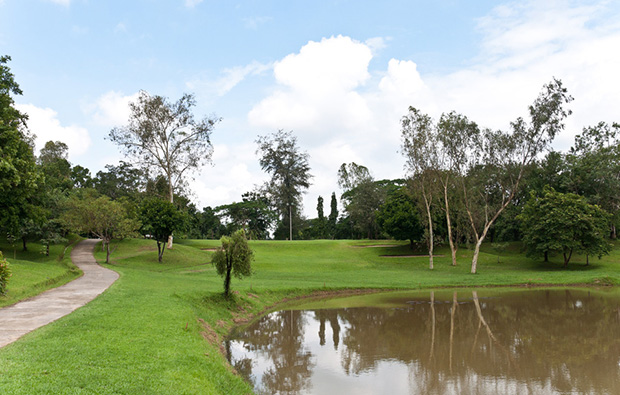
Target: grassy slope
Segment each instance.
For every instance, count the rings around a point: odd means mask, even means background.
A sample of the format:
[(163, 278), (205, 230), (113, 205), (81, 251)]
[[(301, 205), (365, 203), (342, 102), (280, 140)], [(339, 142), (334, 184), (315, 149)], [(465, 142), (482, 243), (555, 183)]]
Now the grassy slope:
[[(531, 283), (558, 284), (609, 282), (620, 281), (619, 251), (601, 261), (595, 260), (588, 269), (575, 262), (569, 270), (561, 270), (559, 260), (547, 267), (522, 257), (514, 251), (505, 252), (498, 265), (496, 255), (482, 253), (478, 275), (470, 275), (467, 263), (470, 251), (459, 251), (461, 266), (449, 267), (449, 251), (439, 250), (434, 272), (427, 269), (428, 258), (386, 258), (379, 255), (409, 253), (406, 246), (394, 248), (358, 248), (359, 242), (321, 241), (291, 242), (252, 242), (256, 254), (255, 277), (241, 281), (233, 279), (232, 287), (239, 292), (232, 302), (221, 299), (222, 281), (208, 263), (212, 253), (199, 249), (218, 246), (217, 241), (182, 241), (164, 255), (164, 264), (157, 264), (155, 242), (142, 240), (126, 240), (112, 256), (114, 264), (109, 266), (120, 273), (121, 277), (104, 295), (73, 314), (35, 332), (0, 351), (0, 393), (15, 394), (51, 393), (55, 394), (110, 393), (143, 394), (208, 394), (251, 393), (249, 386), (230, 371), (219, 351), (220, 339), (236, 321), (260, 312), (285, 298), (300, 296), (315, 290), (331, 290), (347, 288), (417, 288), (421, 287), (491, 285)], [(103, 253), (96, 252), (97, 259), (104, 260)]]
[(10, 264), (12, 275), (9, 281), (7, 294), (0, 297), (0, 307), (7, 306), (40, 293), (48, 289), (60, 286), (76, 278), (82, 274), (71, 262), (70, 257), (71, 245), (65, 249), (65, 245), (50, 246), (50, 255), (46, 256), (40, 253), (42, 246), (36, 243), (29, 243), (27, 252), (21, 251), (21, 244), (14, 249), (6, 243), (0, 243), (0, 249)]

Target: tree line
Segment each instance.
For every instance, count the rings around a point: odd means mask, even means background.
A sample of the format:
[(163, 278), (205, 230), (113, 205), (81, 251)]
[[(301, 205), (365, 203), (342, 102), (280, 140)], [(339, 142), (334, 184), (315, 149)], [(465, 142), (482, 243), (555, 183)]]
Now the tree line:
[(62, 241), (69, 231), (101, 237), (109, 259), (111, 240), (141, 235), (157, 240), (160, 262), (166, 245), (172, 246), (172, 237), (211, 238), (234, 235), (240, 229), (251, 239), (376, 239), (389, 237), (427, 248), (431, 269), (436, 244), (449, 245), (454, 266), (459, 246), (468, 245), (473, 249), (471, 273), (475, 273), (482, 242), (523, 241), (529, 255), (546, 257), (560, 252), (566, 266), (574, 252), (599, 257), (609, 251), (608, 239), (615, 238), (620, 215), (620, 125), (603, 123), (584, 128), (567, 153), (550, 150), (553, 139), (564, 130), (572, 98), (558, 79), (551, 80), (528, 108), (528, 119), (517, 118), (506, 131), (483, 128), (460, 113), (445, 113), (437, 120), (411, 106), (401, 120), (401, 149), (406, 171), (400, 180), (375, 180), (370, 169), (357, 163), (343, 163), (336, 171), (339, 190), (326, 197), (318, 196), (315, 219), (303, 216), (302, 197), (313, 181), (308, 154), (300, 148), (293, 132), (280, 130), (255, 139), (261, 169), (270, 175), (270, 180), (242, 194), (241, 201), (200, 209), (191, 201), (191, 175), (211, 160), (213, 150), (210, 137), (220, 118), (212, 115), (197, 120), (191, 111), (196, 104), (194, 96), (185, 94), (176, 102), (143, 91), (130, 107), (131, 114), (126, 125), (112, 129), (108, 136), (128, 158), (92, 175), (88, 169), (68, 162), (68, 146), (60, 141), (50, 141), (36, 154), (26, 115), (15, 109), (13, 96), (22, 94), (7, 64), (11, 57), (0, 57), (0, 203), (3, 207), (0, 228), (10, 243), (19, 243), (27, 250), (29, 241), (39, 241), (45, 246)]

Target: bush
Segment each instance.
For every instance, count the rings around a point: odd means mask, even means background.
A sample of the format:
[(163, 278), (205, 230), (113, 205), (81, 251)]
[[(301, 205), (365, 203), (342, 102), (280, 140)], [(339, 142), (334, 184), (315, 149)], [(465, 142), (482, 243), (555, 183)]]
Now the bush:
[(0, 253), (0, 295), (4, 295), (6, 293), (8, 282), (8, 280), (11, 276), (11, 271), (9, 265), (9, 264), (3, 256), (1, 251)]

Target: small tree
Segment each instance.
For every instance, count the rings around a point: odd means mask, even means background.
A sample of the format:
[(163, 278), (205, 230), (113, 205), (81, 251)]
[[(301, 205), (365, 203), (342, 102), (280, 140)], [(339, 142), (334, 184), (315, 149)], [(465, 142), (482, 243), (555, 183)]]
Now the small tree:
[(0, 250), (0, 295), (4, 295), (7, 290), (8, 280), (11, 276), (11, 272), (9, 264), (3, 256), (2, 252)]
[(224, 278), (224, 295), (228, 298), (230, 294), (230, 289), (231, 275), (240, 279), (247, 276), (251, 276), (251, 262), (253, 259), (253, 252), (249, 246), (244, 230), (238, 230), (230, 237), (224, 235), (221, 239), (222, 246), (216, 251), (212, 258), (212, 262), (216, 268), (218, 274)]
[(377, 221), (382, 230), (392, 237), (398, 240), (410, 240), (410, 246), (413, 250), (414, 241), (420, 240), (424, 234), (424, 227), (421, 222), (417, 208), (416, 203), (404, 187), (395, 191), (388, 196), (384, 205), (382, 206), (377, 215)]
[(158, 249), (158, 260), (161, 264), (162, 261), (166, 243), (175, 231), (183, 230), (186, 220), (186, 216), (172, 203), (159, 199), (148, 199), (142, 205), (140, 211), (140, 218), (142, 222), (141, 232), (146, 235), (149, 235), (156, 240)]
[(571, 193), (564, 194), (547, 187), (544, 192), (543, 196), (536, 196), (533, 192), (519, 217), (522, 222), (523, 241), (526, 247), (528, 256), (547, 256), (548, 252), (562, 252), (564, 260), (564, 267), (567, 267), (574, 251), (581, 252), (587, 255), (594, 255), (600, 257), (609, 253), (610, 245), (605, 238), (608, 228), (609, 215), (597, 206), (588, 204), (585, 198)]

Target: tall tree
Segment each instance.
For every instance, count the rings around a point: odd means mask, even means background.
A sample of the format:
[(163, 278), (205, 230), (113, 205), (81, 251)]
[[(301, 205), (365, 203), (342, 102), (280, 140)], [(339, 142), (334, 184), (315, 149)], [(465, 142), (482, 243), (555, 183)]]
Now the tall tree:
[(187, 217), (173, 203), (159, 199), (153, 198), (145, 201), (141, 204), (139, 217), (142, 224), (141, 233), (147, 235), (156, 240), (158, 249), (158, 262), (162, 262), (165, 249), (165, 243), (174, 232), (181, 230), (186, 226)]
[(527, 168), (539, 154), (547, 149), (557, 134), (564, 129), (564, 120), (572, 112), (563, 107), (573, 100), (559, 80), (555, 79), (543, 87), (542, 91), (529, 109), (530, 123), (520, 117), (511, 124), (511, 132), (485, 130), (475, 149), (471, 151), (474, 157), (470, 162), (471, 166), (468, 177), (462, 177), (465, 206), (476, 242), (471, 267), (471, 273), (476, 273), (480, 248), (490, 229), (500, 215), (513, 200), (517, 193), (525, 172)]
[(261, 156), (259, 161), (261, 168), (272, 176), (267, 188), (273, 202), (279, 212), (283, 225), (288, 222), (289, 232), (289, 240), (293, 240), (293, 216), (301, 213), (301, 200), (302, 194), (310, 185), (310, 179), (314, 176), (310, 175), (309, 156), (306, 152), (301, 152), (297, 144), (297, 138), (293, 136), (292, 131), (286, 132), (280, 130), (272, 135), (259, 136), (256, 142), (258, 146), (256, 153)]
[[(131, 115), (126, 126), (113, 128), (109, 134), (109, 139), (118, 145), (125, 155), (129, 157), (144, 170), (145, 174), (153, 172), (165, 176), (168, 186), (168, 199), (172, 204), (174, 200), (174, 192), (182, 188), (186, 181), (187, 172), (195, 171), (204, 164), (210, 162), (213, 150), (210, 138), (212, 131), (220, 119), (212, 116), (196, 121), (191, 110), (196, 104), (194, 96), (186, 93), (176, 103), (170, 103), (166, 98), (157, 95), (153, 96), (142, 90), (136, 102), (130, 104)], [(168, 248), (172, 247), (172, 235), (168, 243)]]
[(335, 192), (332, 192), (330, 203), (330, 213), (328, 217), (329, 229), (330, 236), (332, 239), (335, 237), (336, 227), (338, 219), (338, 207), (337, 200)]
[(19, 112), (14, 106), (14, 101), (12, 95), (21, 95), (22, 92), (7, 64), (12, 59), (8, 56), (0, 56), (0, 206), (2, 210), (0, 217), (0, 227), (7, 233), (17, 237), (20, 232), (21, 220), (29, 217), (35, 196), (43, 180), (37, 168), (33, 151), (33, 138), (28, 132), (26, 126), (27, 116)]
[(412, 192), (420, 195), (423, 203), (423, 214), (428, 230), (427, 239), (429, 255), (429, 268), (434, 269), (433, 255), (434, 245), (433, 216), (432, 209), (436, 196), (440, 158), (438, 151), (438, 142), (434, 123), (430, 116), (422, 113), (414, 107), (410, 107), (408, 114), (401, 119), (401, 128), (402, 140), (401, 151), (406, 159), (406, 167), (410, 173), (413, 188)]

